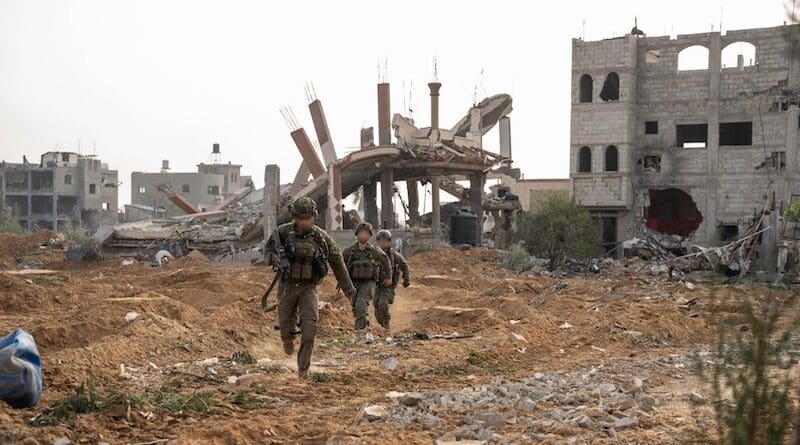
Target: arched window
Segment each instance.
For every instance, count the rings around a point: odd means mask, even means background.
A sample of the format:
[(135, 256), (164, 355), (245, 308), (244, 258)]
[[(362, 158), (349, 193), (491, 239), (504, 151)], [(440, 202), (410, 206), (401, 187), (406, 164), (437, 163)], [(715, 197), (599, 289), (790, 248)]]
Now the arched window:
[(72, 175), (68, 174), (64, 176), (64, 184), (67, 185), (72, 185)]
[(683, 49), (678, 55), (678, 71), (695, 70), (707, 70), (709, 66), (709, 49), (700, 45), (695, 45)]
[(93, 184), (93, 183), (89, 185), (89, 194), (96, 194), (96, 184)]
[(735, 68), (742, 69), (747, 66), (751, 66), (756, 65), (756, 47), (751, 43), (739, 41), (729, 44), (724, 47), (721, 53), (721, 60), (722, 68)]
[(615, 101), (619, 100), (620, 80), (618, 74), (614, 72), (610, 72), (607, 76), (604, 83), (600, 94), (600, 98), (604, 101)]
[(579, 153), (578, 166), (578, 172), (591, 172), (592, 156), (591, 149), (585, 146), (580, 149)]
[(606, 148), (605, 155), (605, 171), (610, 172), (618, 171), (618, 150), (615, 146), (611, 145)]
[(188, 184), (184, 184), (182, 187), (182, 192), (185, 193), (190, 193), (190, 186)]
[(583, 74), (580, 79), (579, 90), (579, 103), (592, 103), (593, 85), (593, 81), (592, 77), (588, 74)]

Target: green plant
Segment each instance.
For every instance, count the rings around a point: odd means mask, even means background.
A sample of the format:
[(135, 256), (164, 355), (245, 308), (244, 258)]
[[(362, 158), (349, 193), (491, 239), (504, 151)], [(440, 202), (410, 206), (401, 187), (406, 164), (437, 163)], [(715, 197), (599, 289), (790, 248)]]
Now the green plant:
[(213, 397), (213, 393), (208, 391), (200, 391), (187, 395), (181, 393), (175, 388), (171, 386), (163, 386), (147, 399), (148, 404), (160, 410), (168, 412), (173, 415), (183, 414), (185, 412), (198, 412), (202, 413), (210, 411)]
[(514, 243), (508, 251), (502, 253), (501, 258), (501, 265), (505, 268), (510, 270), (516, 273), (520, 273), (531, 269), (534, 265), (530, 253), (519, 243)]
[(255, 396), (253, 396), (250, 392), (246, 391), (238, 391), (234, 396), (231, 401), (232, 405), (236, 405), (245, 410), (251, 410), (258, 409), (264, 406), (263, 402)]
[(94, 381), (90, 379), (83, 382), (76, 388), (75, 392), (55, 402), (46, 413), (33, 420), (35, 424), (41, 426), (52, 425), (62, 421), (71, 419), (76, 414), (82, 414), (94, 412), (103, 412), (118, 404), (125, 404), (126, 411), (131, 407), (141, 405), (141, 400), (136, 397), (113, 392), (106, 394), (98, 394)]
[(786, 222), (800, 223), (800, 199), (796, 199), (789, 204), (784, 213), (784, 217)]
[(522, 212), (517, 217), (517, 229), (513, 240), (523, 243), (528, 252), (536, 256), (549, 260), (548, 268), (552, 270), (565, 263), (568, 258), (580, 260), (589, 258), (597, 254), (600, 244), (599, 231), (588, 212), (572, 199), (560, 193), (553, 193), (544, 198), (535, 212)]
[(240, 364), (244, 364), (246, 365), (258, 363), (247, 350), (241, 350), (233, 353), (231, 360), (236, 362)]
[(794, 414), (789, 405), (790, 394), (794, 391), (791, 369), (795, 359), (789, 358), (797, 346), (792, 334), (800, 324), (796, 315), (788, 323), (783, 323), (783, 314), (795, 314), (796, 296), (783, 299), (769, 295), (767, 302), (757, 306), (749, 301), (740, 302), (739, 311), (746, 323), (737, 322), (735, 334), (731, 333), (730, 323), (722, 324), (709, 370), (705, 369), (702, 359), (697, 360), (697, 373), (710, 387), (713, 399), (719, 443), (734, 445), (757, 444), (777, 445), (785, 443)]
[(322, 383), (331, 381), (332, 379), (331, 375), (323, 372), (312, 372), (310, 375), (311, 379), (316, 382)]
[(19, 223), (19, 221), (12, 217), (8, 214), (3, 195), (0, 195), (0, 233), (22, 233), (24, 229)]

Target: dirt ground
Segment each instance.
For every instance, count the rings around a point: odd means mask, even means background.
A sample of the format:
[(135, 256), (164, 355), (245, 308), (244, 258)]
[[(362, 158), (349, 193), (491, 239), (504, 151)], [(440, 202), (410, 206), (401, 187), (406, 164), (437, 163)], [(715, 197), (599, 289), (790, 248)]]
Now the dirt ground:
[[(314, 444), (429, 444), (464, 435), (472, 427), (490, 443), (707, 443), (714, 425), (708, 405), (690, 403), (688, 392), (709, 393), (691, 371), (693, 352), (707, 350), (726, 309), (710, 300), (732, 301), (736, 295), (756, 295), (760, 290), (745, 286), (693, 287), (642, 274), (633, 267), (614, 266), (595, 275), (567, 278), (515, 275), (501, 268), (493, 250), (476, 249), (427, 252), (410, 257), (412, 286), (399, 291), (393, 307), (390, 339), (373, 320), (374, 344), (355, 344), (349, 304), (329, 276), (319, 289), (321, 311), (311, 379), (302, 382), (295, 375), (295, 358), (285, 356), (273, 327), (275, 313), (261, 313), (258, 300), (273, 276), (269, 268), (212, 264), (193, 254), (158, 268), (143, 264), (122, 265), (121, 259), (75, 264), (65, 262), (56, 254), (41, 253), (36, 260), (54, 273), (31, 275), (0, 274), (0, 334), (21, 327), (33, 334), (42, 356), (45, 379), (43, 398), (34, 409), (14, 410), (0, 402), (0, 443), (49, 444), (66, 437), (74, 443), (205, 444), (291, 443)], [(615, 428), (578, 426), (570, 414), (597, 405), (614, 414), (602, 400), (566, 400), (564, 394), (587, 394), (592, 399), (598, 385), (612, 383), (617, 397), (637, 378), (644, 385), (635, 408), (626, 408), (636, 423)], [(519, 383), (553, 392), (522, 408), (517, 393), (501, 388)], [(474, 393), (478, 389), (505, 393), (474, 405), (450, 403), (452, 398)], [(430, 399), (415, 407), (401, 406), (389, 392), (417, 392)], [(8, 252), (13, 242), (1, 239), (5, 264), (22, 252)], [(681, 298), (698, 301), (689, 311), (675, 304)], [(486, 410), (501, 417), (497, 423), (485, 419)], [(655, 403), (652, 409), (643, 406), (645, 392)], [(81, 384), (87, 397), (90, 403), (80, 403)], [(387, 410), (389, 414), (371, 415), (374, 407)], [(556, 408), (564, 419), (550, 416)]]

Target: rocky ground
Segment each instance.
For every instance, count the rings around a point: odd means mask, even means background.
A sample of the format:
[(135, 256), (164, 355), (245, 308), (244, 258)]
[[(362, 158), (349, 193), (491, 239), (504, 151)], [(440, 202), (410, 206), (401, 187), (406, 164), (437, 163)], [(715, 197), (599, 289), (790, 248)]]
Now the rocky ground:
[(691, 371), (713, 339), (720, 320), (735, 319), (736, 297), (761, 298), (762, 287), (690, 285), (640, 273), (641, 264), (607, 265), (595, 274), (570, 277), (513, 274), (500, 267), (496, 253), (482, 249), (427, 252), (410, 257), (413, 285), (400, 291), (393, 307), (393, 333), (374, 328), (375, 343), (355, 344), (349, 305), (329, 278), (320, 288), (320, 330), (309, 381), (296, 379), (294, 357), (284, 356), (272, 324), (276, 315), (260, 313), (258, 302), (273, 273), (264, 267), (211, 264), (194, 254), (157, 268), (142, 264), (123, 265), (120, 259), (78, 264), (62, 262), (57, 254), (44, 252), (24, 260), (38, 262), (53, 273), (30, 275), (0, 274), (0, 333), (23, 327), (36, 337), (43, 359), (45, 389), (42, 401), (34, 409), (14, 410), (0, 404), (0, 443), (176, 443), (428, 444), (619, 443), (680, 444), (710, 442), (714, 427), (707, 389)]

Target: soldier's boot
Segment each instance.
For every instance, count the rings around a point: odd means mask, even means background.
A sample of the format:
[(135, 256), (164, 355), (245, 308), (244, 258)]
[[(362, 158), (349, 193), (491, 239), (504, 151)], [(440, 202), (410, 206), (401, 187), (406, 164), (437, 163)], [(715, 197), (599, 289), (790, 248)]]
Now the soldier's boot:
[(308, 378), (308, 371), (306, 370), (298, 370), (297, 375), (298, 375), (298, 379), (303, 380), (309, 379)]
[(383, 327), (387, 336), (389, 336), (391, 332), (390, 325), (390, 319), (386, 319), (383, 324)]
[(283, 346), (284, 352), (288, 355), (292, 355), (294, 352), (294, 340), (290, 338), (290, 339), (283, 340)]

